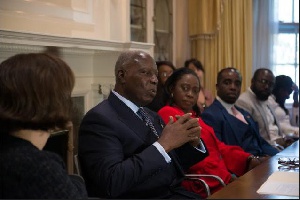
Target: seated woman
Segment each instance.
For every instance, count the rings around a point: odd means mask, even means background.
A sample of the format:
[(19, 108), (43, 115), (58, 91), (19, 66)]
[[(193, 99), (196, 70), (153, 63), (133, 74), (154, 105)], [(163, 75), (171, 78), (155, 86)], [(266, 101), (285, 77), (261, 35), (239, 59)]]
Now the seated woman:
[(71, 98), (71, 94), (75, 80), (74, 75), (69, 66), (63, 61), (58, 58), (42, 53), (32, 53), (30, 54), (21, 54), (13, 56), (4, 61), (0, 65), (0, 139), (1, 143), (0, 150), (0, 198), (27, 199), (69, 199), (88, 198), (83, 179), (81, 177), (73, 175), (68, 175), (61, 157), (54, 153), (42, 151), (50, 135), (60, 130), (69, 129), (72, 109)]
[[(237, 177), (242, 175), (249, 170), (258, 165), (268, 157), (256, 157), (246, 152), (240, 147), (227, 145), (217, 139), (214, 132), (213, 128), (204, 123), (199, 116), (199, 111), (196, 104), (200, 88), (200, 82), (195, 72), (187, 68), (180, 68), (171, 75), (166, 82), (165, 87), (166, 94), (169, 98), (168, 104), (159, 110), (158, 113), (167, 124), (171, 115), (174, 119), (178, 116), (188, 113), (192, 113), (192, 117), (198, 118), (200, 126), (202, 127), (200, 135), (206, 146), (209, 154), (205, 159), (191, 167), (186, 173), (191, 174), (209, 174), (218, 176), (227, 184), (234, 180)], [(186, 180), (182, 183), (184, 187), (189, 190), (199, 194), (205, 198), (205, 191), (199, 182), (194, 182)], [(204, 177), (204, 179), (209, 186), (212, 194), (222, 188), (222, 186), (217, 180)]]

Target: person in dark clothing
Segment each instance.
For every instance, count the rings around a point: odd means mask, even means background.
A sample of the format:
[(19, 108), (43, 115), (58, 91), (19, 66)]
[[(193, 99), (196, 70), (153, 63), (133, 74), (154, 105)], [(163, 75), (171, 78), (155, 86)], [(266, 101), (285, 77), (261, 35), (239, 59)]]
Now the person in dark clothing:
[(179, 117), (175, 123), (171, 118), (170, 123), (165, 124), (156, 112), (144, 107), (151, 102), (156, 94), (157, 81), (157, 68), (154, 60), (148, 53), (141, 51), (125, 51), (120, 54), (115, 66), (116, 83), (108, 98), (87, 112), (82, 121), (79, 131), (79, 148), (78, 157), (81, 165), (82, 173), (86, 183), (89, 196), (96, 196), (102, 198), (148, 198), (152, 199), (173, 198), (200, 198), (200, 196), (184, 189), (180, 184), (185, 177), (184, 172), (192, 165), (204, 159), (208, 154), (204, 145), (199, 138), (201, 134), (199, 125), (196, 119), (191, 118), (189, 114)]
[(219, 139), (226, 144), (231, 145), (237, 145), (241, 147), (246, 151), (256, 156), (272, 156), (279, 152), (278, 150), (270, 145), (266, 140), (262, 138), (259, 132), (259, 128), (257, 124), (249, 113), (243, 109), (235, 105), (235, 103), (239, 96), (241, 88), (242, 78), (238, 70), (234, 68), (230, 67), (229, 68), (225, 68), (220, 71), (217, 76), (217, 82), (216, 86), (217, 92), (217, 96), (212, 105), (211, 105), (203, 112), (201, 116), (204, 122), (213, 127), (216, 135)]
[(54, 153), (45, 151), (43, 149), (50, 135), (58, 131), (68, 129), (71, 125), (70, 121), (71, 115), (71, 94), (75, 80), (74, 75), (70, 67), (63, 61), (57, 57), (42, 53), (32, 53), (28, 54), (19, 54), (11, 57), (4, 61), (0, 65), (0, 170), (0, 198), (9, 199), (49, 199), (72, 199), (87, 198), (87, 193), (82, 177), (74, 175), (68, 175), (61, 157)]

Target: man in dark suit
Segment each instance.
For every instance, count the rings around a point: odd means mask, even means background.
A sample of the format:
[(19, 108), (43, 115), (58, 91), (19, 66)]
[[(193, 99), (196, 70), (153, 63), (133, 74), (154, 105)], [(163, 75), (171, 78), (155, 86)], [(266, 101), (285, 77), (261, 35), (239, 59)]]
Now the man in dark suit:
[(110, 94), (108, 98), (90, 110), (83, 118), (79, 132), (79, 158), (83, 175), (85, 179), (89, 196), (95, 196), (105, 198), (150, 198), (154, 199), (165, 198), (199, 198), (199, 196), (183, 189), (180, 184), (184, 177), (184, 171), (194, 164), (204, 159), (207, 155), (205, 147), (200, 138), (200, 129), (197, 119), (192, 119), (189, 114), (179, 117), (175, 123), (172, 117), (166, 126), (157, 114), (144, 106), (151, 102), (157, 91), (157, 68), (154, 60), (148, 53), (141, 51), (126, 51), (121, 53), (115, 65), (116, 84), (114, 89)]
[(235, 105), (234, 105), (240, 94), (241, 88), (242, 78), (238, 70), (234, 68), (225, 68), (220, 71), (217, 76), (217, 85), (216, 83), (217, 96), (212, 105), (205, 109), (201, 116), (204, 121), (208, 124), (213, 127), (217, 137), (226, 144), (231, 145), (237, 145), (243, 148), (245, 151), (257, 156), (263, 156), (265, 155), (272, 156), (279, 152), (266, 141), (261, 137), (259, 133), (259, 129), (257, 124), (249, 113)]

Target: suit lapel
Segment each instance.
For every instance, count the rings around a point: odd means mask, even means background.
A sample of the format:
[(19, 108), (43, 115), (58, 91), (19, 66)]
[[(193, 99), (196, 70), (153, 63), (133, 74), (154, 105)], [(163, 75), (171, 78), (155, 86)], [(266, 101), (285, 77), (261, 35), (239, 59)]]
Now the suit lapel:
[(153, 133), (152, 134), (150, 128), (146, 126), (146, 125), (130, 108), (117, 97), (112, 93), (109, 94), (108, 100), (116, 112), (120, 121), (121, 121), (134, 132), (132, 133), (135, 134), (143, 141), (147, 144), (149, 145), (156, 141), (157, 139)]
[[(259, 103), (257, 99), (256, 102), (258, 102), (254, 104), (255, 108), (256, 109), (257, 109), (262, 117), (263, 121), (263, 123), (264, 123), (268, 133), (270, 132), (269, 129), (269, 125), (266, 112), (265, 113), (265, 108), (262, 106), (260, 102)], [(269, 135), (268, 137), (270, 137)]]
[[(228, 123), (228, 124), (231, 128), (233, 133), (235, 134), (230, 135), (235, 138), (236, 141), (242, 142), (243, 138), (238, 136), (242, 136), (243, 135), (239, 133), (242, 132), (243, 132), (248, 128), (247, 125), (235, 117), (228, 113), (228, 112), (218, 100), (214, 100), (216, 101), (216, 106), (218, 106), (221, 110), (221, 112), (224, 117)], [(229, 123), (233, 121), (237, 122), (235, 123)], [(244, 115), (243, 112), (242, 114)]]
[[(112, 93), (109, 94), (108, 100), (113, 108), (116, 110), (118, 117), (119, 115), (119, 120), (121, 121), (133, 131), (133, 134), (135, 134), (144, 141), (147, 146), (148, 146), (154, 143), (157, 139), (156, 137), (140, 118), (125, 104), (120, 100)], [(160, 135), (164, 126), (164, 123), (158, 115), (154, 117), (154, 116), (146, 107), (146, 112), (148, 113), (151, 120), (153, 120), (154, 125), (159, 135)], [(173, 152), (175, 151), (172, 151), (168, 153), (174, 163), (174, 166), (178, 169), (177, 173), (183, 174), (183, 170), (180, 165), (176, 153)]]
[(273, 107), (268, 104), (267, 105), (267, 106), (269, 109), (274, 118), (274, 121), (276, 125), (278, 128), (278, 135), (282, 136), (280, 135), (282, 135), (280, 125), (278, 122), (276, 115), (275, 115)]

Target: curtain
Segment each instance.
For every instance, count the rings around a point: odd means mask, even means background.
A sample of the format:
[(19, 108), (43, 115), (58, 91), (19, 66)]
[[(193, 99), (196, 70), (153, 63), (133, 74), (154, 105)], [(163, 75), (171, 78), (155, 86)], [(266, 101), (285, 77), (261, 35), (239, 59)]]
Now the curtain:
[(191, 57), (194, 57), (201, 61), (205, 69), (205, 87), (210, 90), (216, 95), (215, 87), (217, 74), (222, 68), (229, 67), (235, 67), (240, 71), (243, 78), (242, 93), (248, 85), (249, 87), (252, 74), (252, 0), (189, 0), (189, 33), (191, 41)]
[(277, 0), (253, 0), (253, 68), (253, 72), (259, 68), (268, 68), (272, 70), (273, 66), (272, 67), (273, 53), (273, 46), (275, 41), (274, 39), (274, 35), (277, 34), (278, 26), (278, 22), (276, 13), (277, 13), (276, 5)]

